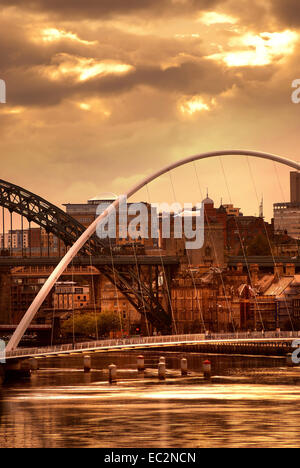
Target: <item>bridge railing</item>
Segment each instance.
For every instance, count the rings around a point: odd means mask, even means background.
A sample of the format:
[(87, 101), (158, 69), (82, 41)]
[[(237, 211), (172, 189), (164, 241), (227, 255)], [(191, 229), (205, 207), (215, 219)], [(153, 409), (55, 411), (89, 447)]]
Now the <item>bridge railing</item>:
[(56, 354), (74, 351), (86, 350), (117, 347), (153, 344), (163, 345), (169, 343), (188, 343), (208, 341), (236, 340), (274, 338), (281, 339), (292, 338), (296, 338), (300, 337), (300, 331), (277, 332), (271, 331), (269, 332), (246, 332), (232, 333), (212, 334), (208, 333), (204, 334), (194, 334), (159, 336), (141, 337), (118, 339), (102, 340), (85, 342), (74, 344), (68, 344), (37, 348), (18, 348), (7, 353), (6, 357), (10, 358), (15, 357)]

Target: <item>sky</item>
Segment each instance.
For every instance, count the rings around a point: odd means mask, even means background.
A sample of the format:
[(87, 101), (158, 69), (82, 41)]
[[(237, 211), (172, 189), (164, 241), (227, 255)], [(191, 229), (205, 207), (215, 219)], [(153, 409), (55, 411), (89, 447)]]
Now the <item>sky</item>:
[[(64, 203), (83, 202), (104, 192), (123, 193), (147, 175), (176, 160), (206, 151), (229, 149), (248, 149), (269, 152), (299, 161), (298, 141), (300, 114), (300, 106), (291, 102), (292, 82), (299, 77), (300, 2), (296, 0), (251, 0), (219, 0), (4, 0), (0, 0), (0, 79), (5, 80), (7, 88), (7, 103), (0, 106), (1, 178), (21, 186), (60, 206)], [(272, 203), (289, 200), (289, 168), (267, 161), (236, 157), (227, 157), (223, 159), (215, 158), (179, 169), (155, 182), (135, 198), (151, 202), (198, 202), (208, 193), (218, 207), (220, 203), (232, 203), (246, 214), (258, 215), (258, 206), (263, 196), (266, 218), (272, 217)]]

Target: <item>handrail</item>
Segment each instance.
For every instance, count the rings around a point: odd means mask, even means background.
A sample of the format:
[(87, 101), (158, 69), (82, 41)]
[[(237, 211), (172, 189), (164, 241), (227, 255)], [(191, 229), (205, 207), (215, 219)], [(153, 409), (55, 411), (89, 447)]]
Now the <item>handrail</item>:
[(44, 347), (28, 348), (19, 348), (6, 353), (7, 358), (41, 355), (50, 355), (87, 350), (95, 349), (110, 349), (127, 346), (135, 346), (155, 344), (159, 345), (162, 344), (191, 343), (217, 341), (224, 341), (254, 340), (261, 341), (274, 338), (279, 339), (288, 339), (300, 337), (300, 331), (283, 331), (271, 332), (249, 332), (227, 333), (218, 334), (214, 333), (183, 335), (156, 336), (135, 338), (125, 338), (84, 342), (76, 344), (68, 344)]

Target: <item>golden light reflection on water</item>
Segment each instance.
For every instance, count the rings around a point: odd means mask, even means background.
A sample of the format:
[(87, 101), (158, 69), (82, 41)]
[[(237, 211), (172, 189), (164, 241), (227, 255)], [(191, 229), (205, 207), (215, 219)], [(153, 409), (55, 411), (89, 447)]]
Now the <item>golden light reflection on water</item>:
[[(124, 359), (119, 355), (119, 368), (123, 367), (118, 383), (112, 386), (107, 383), (107, 372), (99, 370), (87, 375), (79, 368), (65, 369), (61, 360), (62, 369), (45, 369), (34, 375), (30, 381), (10, 387), (3, 387), (0, 403), (0, 442), (2, 447), (101, 447), (105, 448), (140, 447), (150, 448), (159, 447), (298, 447), (300, 442), (300, 431), (298, 424), (300, 413), (299, 395), (300, 391), (300, 369), (290, 369), (267, 363), (267, 368), (260, 366), (260, 362), (234, 362), (234, 369), (230, 369), (221, 357), (212, 357), (213, 367), (218, 370), (218, 377), (206, 383), (197, 372), (200, 358), (195, 357), (191, 364), (195, 372), (189, 379), (179, 379), (175, 357), (167, 358), (168, 368), (175, 368), (174, 375), (165, 382), (159, 383), (153, 372), (146, 377), (138, 376), (134, 368), (135, 356)], [(110, 359), (105, 356), (97, 358), (97, 364), (106, 366)]]
[(139, 381), (136, 386), (124, 386), (119, 384), (115, 386), (111, 386), (105, 383), (100, 384), (96, 386), (88, 386), (57, 388), (45, 388), (37, 392), (27, 391), (23, 394), (11, 397), (7, 400), (2, 400), (11, 402), (26, 401), (34, 402), (40, 400), (53, 401), (92, 400), (121, 400), (128, 401), (132, 400), (136, 401), (151, 400), (195, 400), (199, 401), (204, 400), (212, 400), (261, 401), (273, 401), (277, 399), (281, 401), (291, 401), (300, 399), (300, 387), (283, 386), (247, 385), (218, 385), (212, 384), (192, 386), (174, 386), (170, 387), (153, 384), (152, 388), (148, 386), (143, 386), (139, 388)]

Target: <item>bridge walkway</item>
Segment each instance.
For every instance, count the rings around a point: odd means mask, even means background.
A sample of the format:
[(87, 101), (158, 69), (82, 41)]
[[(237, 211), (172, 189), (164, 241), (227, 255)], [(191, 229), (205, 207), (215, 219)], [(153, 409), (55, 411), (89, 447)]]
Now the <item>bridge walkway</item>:
[(5, 360), (18, 359), (24, 359), (34, 357), (48, 357), (74, 355), (78, 353), (105, 352), (116, 350), (130, 350), (147, 349), (165, 347), (171, 347), (183, 345), (189, 345), (193, 346), (197, 345), (210, 344), (218, 345), (239, 343), (252, 344), (268, 344), (269, 346), (273, 344), (274, 348), (280, 343), (292, 344), (294, 340), (299, 339), (300, 346), (300, 331), (295, 332), (265, 332), (263, 335), (261, 332), (226, 334), (210, 334), (176, 335), (162, 336), (140, 337), (125, 339), (104, 340), (73, 344), (66, 344), (57, 346), (38, 348), (18, 348), (15, 350), (7, 352), (5, 356)]

